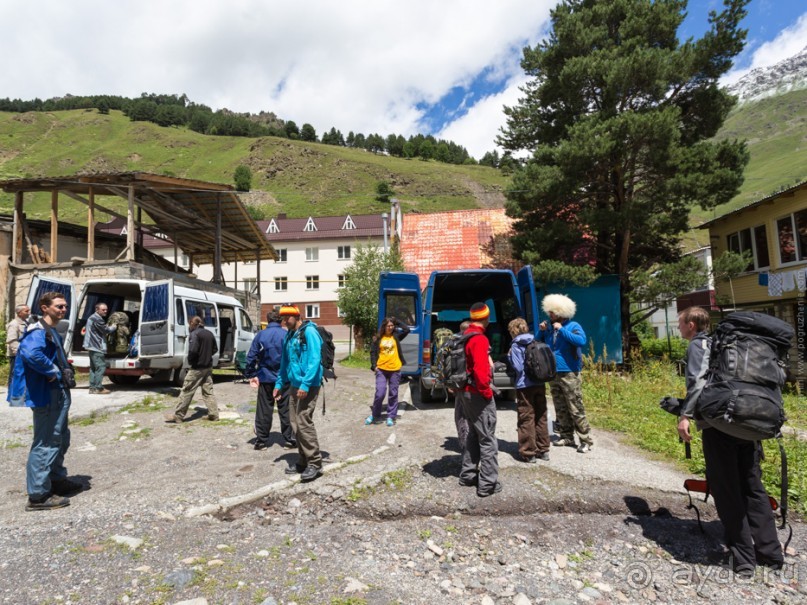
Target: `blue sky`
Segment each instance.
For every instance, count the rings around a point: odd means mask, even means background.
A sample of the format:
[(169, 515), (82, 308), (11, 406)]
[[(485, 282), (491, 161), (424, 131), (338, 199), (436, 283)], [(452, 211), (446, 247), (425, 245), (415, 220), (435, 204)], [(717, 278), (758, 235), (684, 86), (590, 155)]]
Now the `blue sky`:
[[(335, 126), (344, 133), (430, 134), (462, 144), (477, 158), (494, 148), (495, 137), (504, 122), (502, 106), (516, 104), (524, 77), (519, 65), (523, 46), (535, 44), (547, 34), (549, 12), (555, 0), (416, 0), (175, 0), (39, 0), (35, 2), (0, 0), (0, 96), (25, 99), (58, 97), (67, 94), (116, 94), (135, 97), (144, 92), (187, 94), (196, 103), (243, 112), (271, 111), (283, 119), (312, 124), (319, 135)], [(750, 30), (747, 48), (727, 82), (737, 78), (750, 68), (770, 65), (799, 52), (807, 43), (807, 4), (800, 0), (752, 0), (745, 24)], [(691, 1), (685, 33), (699, 36), (706, 26), (707, 10), (721, 6), (713, 0)]]

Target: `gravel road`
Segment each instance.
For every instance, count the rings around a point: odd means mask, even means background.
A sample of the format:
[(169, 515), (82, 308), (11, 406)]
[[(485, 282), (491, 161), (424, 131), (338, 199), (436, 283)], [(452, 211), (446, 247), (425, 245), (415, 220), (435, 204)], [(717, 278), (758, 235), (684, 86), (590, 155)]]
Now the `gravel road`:
[(699, 504), (706, 534), (701, 533), (681, 487), (687, 475), (620, 442), (618, 436), (596, 430), (593, 452), (584, 456), (569, 448), (552, 448), (550, 461), (529, 465), (517, 461), (515, 405), (504, 401), (497, 420), (503, 493), (484, 499), (457, 484), (459, 457), (451, 405), (421, 404), (403, 388), (404, 412), (395, 427), (363, 426), (374, 384), (369, 370), (339, 369), (339, 380), (326, 386), (326, 415), (315, 416), (326, 464), (324, 477), (308, 485), (290, 481), (282, 471), (296, 455), (280, 446), (281, 437), (266, 451), (252, 449), (255, 390), (221, 376), (215, 386), (223, 421), (207, 422), (202, 407), (182, 426), (165, 425), (162, 414), (173, 406), (178, 390), (143, 382), (107, 397), (89, 396), (84, 388), (74, 391), (72, 445), (66, 460), (71, 476), (87, 486), (66, 509), (25, 513), (24, 470), (30, 436), (30, 411), (4, 408), (0, 412), (0, 568), (0, 603), (147, 603), (302, 604), (460, 603), (467, 604), (665, 603), (807, 603), (804, 524), (796, 521), (784, 571), (761, 569), (753, 580), (736, 579), (721, 563), (720, 525), (710, 504)]

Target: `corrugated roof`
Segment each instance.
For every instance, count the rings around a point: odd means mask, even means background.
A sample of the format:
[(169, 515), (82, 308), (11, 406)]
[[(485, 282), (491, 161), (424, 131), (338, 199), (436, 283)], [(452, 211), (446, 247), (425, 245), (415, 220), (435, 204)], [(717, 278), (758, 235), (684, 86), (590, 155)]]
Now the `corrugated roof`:
[[(197, 264), (209, 264), (214, 262), (216, 239), (217, 213), (221, 210), (221, 250), (223, 263), (238, 260), (255, 260), (257, 253), (261, 259), (276, 259), (274, 250), (255, 222), (249, 215), (233, 187), (227, 185), (139, 172), (118, 173), (32, 178), (1, 181), (0, 188), (7, 192), (49, 192), (56, 191), (85, 203), (90, 192), (95, 196), (115, 196), (127, 199), (130, 186), (134, 191), (134, 202), (154, 223), (154, 228), (167, 235)], [(97, 208), (114, 216), (121, 216), (118, 212), (105, 208), (95, 200)]]
[(698, 226), (699, 229), (704, 229), (720, 221), (749, 209), (753, 208), (781, 197), (788, 196), (798, 190), (807, 186), (807, 181), (803, 181), (791, 187), (770, 195), (766, 197), (748, 204), (709, 221), (703, 223)]

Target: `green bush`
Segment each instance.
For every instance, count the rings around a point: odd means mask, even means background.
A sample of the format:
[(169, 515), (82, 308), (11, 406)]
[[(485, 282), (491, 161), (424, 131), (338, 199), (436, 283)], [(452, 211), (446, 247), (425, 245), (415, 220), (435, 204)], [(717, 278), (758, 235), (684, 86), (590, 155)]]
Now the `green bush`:
[(641, 354), (646, 359), (667, 359), (672, 361), (676, 361), (684, 358), (689, 341), (679, 337), (673, 337), (668, 344), (667, 338), (651, 338), (641, 339)]

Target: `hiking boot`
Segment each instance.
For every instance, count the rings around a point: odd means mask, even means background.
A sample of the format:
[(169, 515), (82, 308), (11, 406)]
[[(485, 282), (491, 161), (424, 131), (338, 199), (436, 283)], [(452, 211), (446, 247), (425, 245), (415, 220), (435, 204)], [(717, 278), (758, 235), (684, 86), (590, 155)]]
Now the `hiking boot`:
[(254, 450), (258, 450), (258, 451), (267, 449), (270, 447), (267, 443), (259, 441), (255, 441), (257, 442), (254, 445)]
[(478, 478), (475, 478), (471, 480), (467, 480), (462, 478), (459, 478), (458, 483), (460, 486), (465, 487), (473, 487), (477, 485), (478, 483)]
[(208, 415), (207, 418), (207, 420), (212, 421), (217, 421), (219, 420), (219, 416), (217, 415)]
[(590, 453), (591, 449), (591, 444), (587, 443), (583, 443), (577, 448), (577, 452), (585, 454), (586, 453)]
[(548, 452), (544, 452), (540, 454), (539, 454), (535, 457), (537, 462), (537, 460), (545, 461), (549, 461), (550, 460), (550, 456)]
[(183, 419), (175, 415), (167, 415), (165, 418), (165, 423), (172, 424), (181, 424), (183, 423)]
[(306, 466), (294, 465), (289, 465), (284, 471), (285, 474), (291, 475), (298, 474), (302, 474), (306, 470)]
[(571, 447), (577, 447), (574, 439), (562, 438), (552, 442), (552, 446), (564, 447), (562, 446)]
[(301, 482), (308, 482), (313, 481), (322, 475), (322, 471), (319, 467), (307, 466), (301, 474)]
[(288, 449), (296, 449), (297, 447), (297, 442), (295, 441), (285, 441), (282, 445), (283, 448)]
[(477, 496), (481, 498), (487, 497), (501, 492), (503, 487), (501, 482), (496, 482), (496, 484), (491, 488), (487, 490), (477, 490)]
[(521, 456), (521, 461), (528, 464), (532, 464), (537, 463), (537, 457), (533, 456), (526, 456), (528, 457)]
[(374, 419), (373, 415), (370, 415), (365, 419), (364, 424), (366, 425), (370, 425), (374, 423)]
[(84, 486), (80, 483), (66, 478), (65, 479), (53, 480), (51, 483), (51, 492), (57, 496), (69, 496), (77, 493), (83, 490)]
[(70, 505), (70, 500), (67, 498), (55, 495), (50, 495), (43, 498), (34, 500), (29, 498), (28, 502), (26, 506), (26, 511), (48, 510), (52, 509), (65, 507)]
[(393, 427), (395, 423), (395, 419), (391, 418), (387, 418), (386, 422), (386, 426), (389, 427)]

